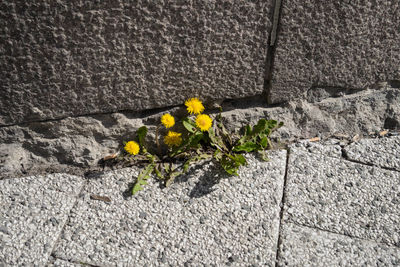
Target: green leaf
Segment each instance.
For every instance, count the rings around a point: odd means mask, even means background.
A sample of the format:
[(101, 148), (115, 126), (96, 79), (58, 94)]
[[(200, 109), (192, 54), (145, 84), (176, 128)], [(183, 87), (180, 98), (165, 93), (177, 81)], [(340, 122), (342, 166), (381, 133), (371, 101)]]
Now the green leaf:
[(186, 129), (187, 130), (192, 133), (194, 133), (196, 130), (196, 126), (195, 122), (191, 119), (186, 117), (186, 118), (183, 119), (182, 122), (183, 125)]
[(145, 138), (147, 134), (148, 130), (146, 126), (143, 126), (139, 128), (136, 133), (137, 134), (138, 142), (139, 140), (139, 144), (142, 148), (144, 146)]
[(238, 172), (238, 167), (235, 163), (235, 161), (225, 155), (224, 155), (221, 160), (220, 163), (222, 167), (228, 174), (238, 176), (237, 170)]
[(132, 190), (132, 195), (136, 194), (139, 191), (143, 190), (142, 186), (145, 185), (147, 185), (147, 179), (151, 177), (150, 176), (154, 169), (155, 165), (153, 164), (149, 164), (139, 175), (136, 181)]
[(271, 129), (275, 127), (276, 127), (277, 123), (277, 121), (275, 120), (268, 120), (267, 123), (267, 127)]
[(199, 132), (189, 137), (189, 141), (188, 146), (190, 148), (197, 147), (198, 143), (202, 140), (203, 136), (203, 133), (201, 132)]
[(253, 128), (252, 136), (258, 135), (259, 133), (264, 132), (267, 127), (267, 125), (268, 121), (265, 119), (260, 119), (258, 122)]
[(217, 149), (214, 154), (214, 158), (218, 161), (220, 161), (222, 159), (223, 153), (218, 149)]
[(159, 169), (160, 165), (158, 164), (154, 169), (154, 171), (156, 174), (158, 178), (163, 179), (164, 179), (164, 176)]
[(250, 136), (252, 132), (252, 127), (249, 125), (246, 126), (245, 134), (246, 136)]
[(237, 154), (233, 154), (235, 155), (231, 156), (234, 161), (235, 159), (235, 162), (243, 166), (248, 164), (247, 163), (247, 162), (243, 155)]
[(228, 174), (238, 176), (238, 171), (240, 166), (243, 165), (247, 165), (247, 162), (243, 155), (237, 154), (229, 155), (231, 154), (224, 154), (221, 160), (220, 159), (220, 163), (222, 167)]
[(168, 173), (170, 170), (170, 163), (165, 163), (163, 164), (164, 166), (165, 173), (166, 171)]
[(269, 140), (267, 136), (265, 136), (261, 139), (260, 144), (263, 149), (264, 149), (268, 146)]
[(238, 152), (251, 152), (259, 149), (260, 147), (259, 145), (253, 142), (249, 141), (241, 145), (233, 147), (233, 151)]
[(246, 125), (245, 129), (244, 130), (244, 135), (239, 139), (237, 143), (240, 145), (244, 143), (248, 140), (251, 139), (252, 127), (250, 125)]
[(217, 136), (214, 131), (213, 128), (211, 128), (208, 130), (208, 134), (211, 140), (211, 145), (215, 146), (218, 149), (225, 151), (228, 151), (228, 149), (220, 136)]

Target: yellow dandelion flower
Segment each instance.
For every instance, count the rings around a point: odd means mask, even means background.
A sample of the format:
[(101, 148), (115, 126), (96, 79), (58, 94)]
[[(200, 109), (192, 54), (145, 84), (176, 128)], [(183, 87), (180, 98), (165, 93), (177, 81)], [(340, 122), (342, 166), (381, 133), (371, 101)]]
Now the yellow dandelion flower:
[(170, 127), (174, 126), (175, 122), (175, 121), (174, 117), (167, 113), (168, 114), (164, 114), (161, 118), (161, 122), (166, 128), (170, 128)]
[(139, 153), (140, 148), (138, 144), (134, 141), (130, 141), (128, 142), (127, 142), (124, 148), (126, 152), (128, 152), (130, 154), (135, 155)]
[(174, 131), (169, 131), (167, 135), (167, 136), (164, 137), (164, 142), (169, 146), (179, 146), (182, 142), (182, 140), (181, 133), (173, 132)]
[(196, 117), (196, 126), (202, 131), (208, 131), (208, 130), (212, 125), (212, 120), (208, 115), (204, 114), (201, 114)]
[(199, 114), (203, 112), (204, 111), (204, 107), (201, 101), (197, 98), (191, 98), (185, 102), (185, 104), (187, 107), (187, 109), (188, 113), (193, 114)]

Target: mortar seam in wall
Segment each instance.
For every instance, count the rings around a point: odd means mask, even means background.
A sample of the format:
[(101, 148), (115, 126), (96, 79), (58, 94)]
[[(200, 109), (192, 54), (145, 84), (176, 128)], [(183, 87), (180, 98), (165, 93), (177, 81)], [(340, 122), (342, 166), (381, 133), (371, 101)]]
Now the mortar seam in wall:
[(270, 93), (272, 76), (272, 72), (274, 63), (275, 51), (276, 46), (275, 45), (277, 38), (279, 30), (281, 10), (282, 0), (275, 0), (273, 11), (272, 24), (272, 28), (269, 37), (267, 50), (266, 57), (265, 69), (264, 86), (264, 91), (267, 96), (267, 102), (271, 105), (270, 97)]

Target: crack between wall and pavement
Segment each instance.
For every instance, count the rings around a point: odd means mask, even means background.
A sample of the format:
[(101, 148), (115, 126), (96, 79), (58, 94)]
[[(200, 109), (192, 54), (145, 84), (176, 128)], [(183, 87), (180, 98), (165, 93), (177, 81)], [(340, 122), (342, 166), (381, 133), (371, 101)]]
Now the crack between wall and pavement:
[(281, 235), (282, 229), (284, 210), (284, 205), (286, 201), (286, 191), (288, 172), (289, 167), (290, 149), (287, 149), (286, 163), (285, 170), (284, 180), (283, 182), (282, 197), (280, 203), (279, 226), (278, 224), (278, 239), (276, 245), (276, 249), (275, 266), (278, 266), (278, 264), (280, 256), (280, 247), (282, 243), (282, 233)]
[(91, 116), (97, 116), (115, 114), (113, 113), (131, 114), (137, 118), (143, 118), (168, 110), (178, 107), (183, 105), (171, 105), (173, 106), (160, 107), (141, 110), (134, 110), (124, 109), (111, 111), (101, 112), (96, 112), (84, 114), (69, 115), (56, 117), (57, 118), (42, 119), (32, 120), (0, 125), (0, 129), (3, 128), (15, 126), (25, 126), (34, 123), (38, 123), (55, 122), (64, 120), (70, 118), (79, 118)]

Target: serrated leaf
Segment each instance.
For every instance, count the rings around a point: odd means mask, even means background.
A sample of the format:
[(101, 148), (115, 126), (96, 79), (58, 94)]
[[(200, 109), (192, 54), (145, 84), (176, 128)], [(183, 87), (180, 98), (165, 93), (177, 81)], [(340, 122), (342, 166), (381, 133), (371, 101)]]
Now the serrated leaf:
[(228, 174), (238, 176), (238, 171), (240, 166), (243, 165), (247, 165), (247, 162), (243, 155), (237, 154), (232, 155), (228, 154), (225, 154), (220, 161), (220, 163), (222, 167)]
[(200, 161), (204, 159), (206, 159), (212, 157), (210, 154), (202, 153), (193, 157), (186, 161), (183, 167), (183, 173), (187, 172), (188, 168), (189, 170), (190, 165)]
[(194, 133), (196, 130), (196, 125), (194, 121), (189, 118), (187, 118), (187, 117), (183, 119), (182, 122), (183, 125), (186, 129), (187, 130), (192, 133)]
[(157, 165), (154, 169), (154, 171), (156, 174), (158, 178), (163, 179), (164, 179), (164, 176), (159, 169), (160, 165)]
[(200, 141), (201, 141), (203, 137), (203, 133), (202, 132), (198, 132), (197, 134), (192, 135), (189, 139), (188, 147), (192, 148), (197, 146)]
[(244, 130), (244, 135), (239, 139), (237, 143), (240, 145), (244, 143), (248, 140), (251, 139), (252, 127), (250, 125), (246, 125), (245, 129)]
[(222, 159), (223, 153), (219, 150), (217, 149), (214, 154), (214, 158), (218, 161), (220, 161)]
[(211, 145), (215, 146), (216, 147), (221, 150), (228, 151), (227, 147), (226, 146), (220, 136), (217, 136), (214, 131), (213, 128), (211, 128), (208, 130), (208, 134), (211, 140)]
[(247, 162), (244, 156), (239, 154), (236, 154), (232, 156), (236, 163), (237, 163), (244, 166), (245, 165), (247, 165)]
[(139, 191), (143, 190), (142, 186), (145, 185), (147, 185), (147, 179), (151, 177), (150, 176), (154, 169), (154, 164), (149, 164), (139, 175), (132, 189), (132, 195), (136, 194)]
[(164, 163), (163, 166), (164, 164), (164, 169), (166, 173), (169, 173), (170, 169), (170, 163)]
[(246, 126), (245, 135), (250, 136), (252, 132), (252, 127), (249, 125)]
[(237, 170), (238, 172), (238, 166), (236, 166), (235, 161), (225, 155), (224, 155), (221, 160), (220, 163), (222, 167), (228, 174), (238, 176)]
[(265, 151), (266, 150), (260, 150), (259, 152), (261, 156), (261, 159), (265, 161), (269, 161), (269, 159)]
[(238, 146), (235, 146), (233, 149), (233, 151), (238, 152), (251, 152), (260, 148), (259, 145), (253, 142), (250, 141)]
[(254, 136), (260, 134), (258, 133), (264, 132), (267, 126), (268, 121), (265, 119), (260, 119), (257, 124), (253, 127), (252, 135)]
[(142, 148), (144, 146), (145, 138), (147, 134), (148, 130), (146, 126), (143, 126), (139, 128), (136, 132), (139, 143), (139, 144)]
[(276, 127), (277, 123), (277, 121), (275, 120), (268, 120), (267, 123), (267, 127), (272, 129), (272, 128)]
[(266, 136), (262, 137), (262, 138), (260, 142), (260, 144), (262, 148), (266, 148), (268, 145), (269, 141), (267, 136)]
[(169, 175), (169, 177), (166, 182), (165, 185), (167, 187), (171, 185), (175, 179), (177, 177), (183, 173), (179, 171), (173, 171), (175, 172), (171, 172)]

